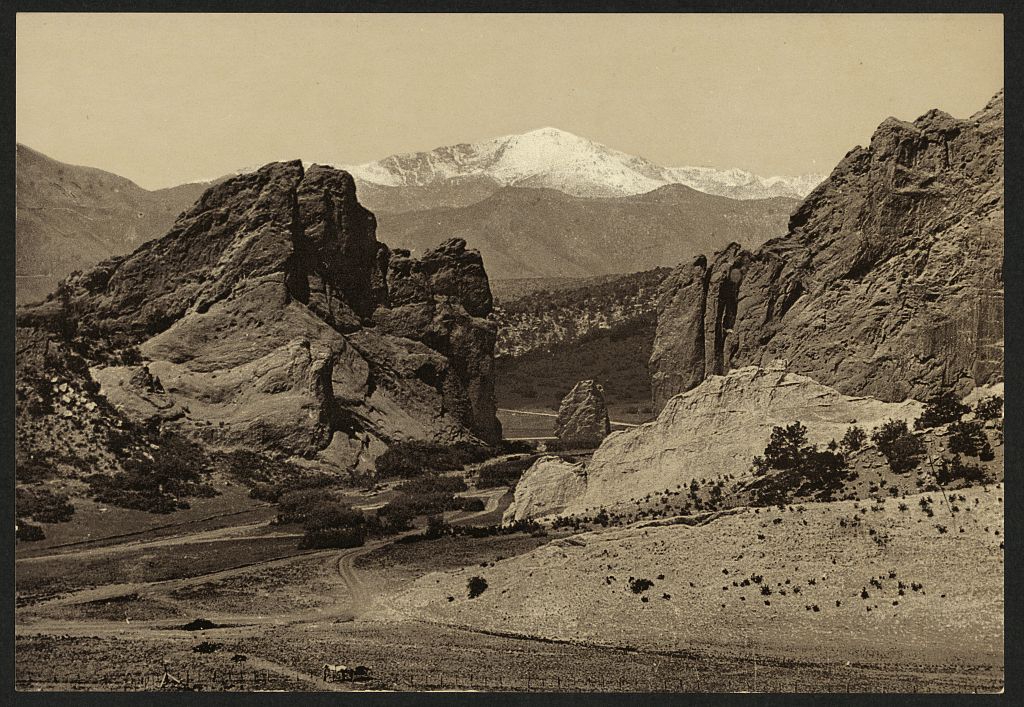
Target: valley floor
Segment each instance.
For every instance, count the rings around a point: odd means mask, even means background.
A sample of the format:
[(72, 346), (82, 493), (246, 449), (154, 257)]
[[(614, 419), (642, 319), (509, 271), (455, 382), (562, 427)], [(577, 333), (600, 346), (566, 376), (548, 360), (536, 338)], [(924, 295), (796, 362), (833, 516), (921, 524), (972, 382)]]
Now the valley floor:
[[(413, 542), (375, 541), (357, 549), (300, 551), (295, 533), (241, 516), (234, 526), (205, 521), (197, 508), (195, 526), (22, 554), (17, 561), (16, 671), (19, 690), (152, 690), (177, 679), (204, 690), (397, 690), (990, 692), (1002, 689), (1002, 618), (1001, 489), (964, 491), (966, 512), (942, 535), (908, 511), (873, 511), (859, 530), (841, 538), (836, 520), (860, 513), (848, 503), (808, 504), (806, 511), (744, 510), (701, 526), (640, 524), (571, 536), (564, 530), (540, 538), (523, 533), (485, 538), (451, 537)], [(323, 680), (323, 663), (369, 666), (372, 678), (357, 682)], [(764, 598), (750, 586), (735, 589), (730, 581), (759, 571), (774, 586), (772, 609), (752, 607)], [(805, 598), (779, 596), (784, 565), (799, 561)], [(621, 586), (628, 574), (653, 579), (650, 604)], [(749, 547), (699, 551), (709, 536), (727, 532)], [(852, 596), (870, 576), (886, 575), (871, 602)], [(914, 590), (896, 609), (896, 581), (923, 582), (927, 598)], [(500, 489), (490, 492), (478, 517), (492, 516), (509, 497)], [(466, 598), (466, 577), (485, 576), (491, 585), (478, 599)], [(935, 561), (904, 562), (903, 551), (933, 550)], [(184, 625), (201, 616), (217, 626), (189, 632)], [(834, 550), (793, 550), (813, 538)], [(887, 534), (887, 547), (870, 539), (867, 524)], [(605, 574), (621, 575), (617, 594), (604, 585)], [(824, 605), (833, 595), (842, 596), (843, 610)], [(821, 613), (803, 609), (810, 601), (823, 605)], [(616, 567), (600, 573), (599, 562)], [(738, 610), (740, 593), (750, 595)]]

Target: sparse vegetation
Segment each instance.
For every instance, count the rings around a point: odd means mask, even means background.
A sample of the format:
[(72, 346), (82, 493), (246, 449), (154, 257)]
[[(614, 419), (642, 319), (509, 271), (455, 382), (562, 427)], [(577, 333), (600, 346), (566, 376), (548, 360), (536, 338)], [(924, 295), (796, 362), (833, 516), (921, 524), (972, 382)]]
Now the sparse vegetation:
[(494, 455), (494, 449), (485, 446), (466, 443), (446, 445), (418, 441), (416, 442), (395, 442), (376, 459), (377, 472), (382, 477), (403, 477), (410, 478), (434, 471), (444, 471), (462, 469), (467, 464), (484, 461)]
[(58, 523), (70, 521), (75, 511), (74, 507), (69, 502), (68, 496), (63, 494), (56, 494), (44, 488), (32, 489), (17, 486), (15, 496), (15, 504), (17, 516), (23, 518), (30, 518), (36, 522), (49, 523)]
[(841, 441), (840, 446), (844, 451), (849, 452), (860, 450), (867, 441), (867, 435), (863, 428), (856, 426), (850, 426), (847, 429)]
[(478, 576), (474, 576), (469, 579), (467, 583), (467, 595), (469, 599), (473, 599), (479, 596), (488, 588), (488, 584), (485, 578)]
[(1004, 400), (1002, 396), (994, 395), (982, 399), (977, 402), (973, 411), (977, 419), (986, 421), (998, 419), (1003, 416), (1003, 410)]
[(955, 454), (962, 454), (968, 456), (983, 456), (992, 459), (992, 450), (981, 421), (955, 422), (949, 426), (949, 451)]
[(630, 590), (635, 594), (639, 594), (649, 589), (654, 586), (654, 582), (652, 580), (644, 578), (635, 578), (631, 577), (628, 582)]
[(922, 415), (915, 421), (914, 428), (919, 430), (928, 429), (959, 421), (962, 416), (971, 411), (969, 406), (963, 404), (953, 391), (947, 390), (934, 395), (927, 400)]
[(893, 472), (902, 474), (907, 472), (919, 465), (926, 452), (923, 441), (910, 431), (905, 421), (901, 420), (890, 420), (872, 432), (872, 440), (885, 457)]
[(479, 468), (477, 483), (477, 489), (490, 488), (502, 486), (514, 486), (520, 479), (524, 471), (532, 465), (536, 458), (532, 455), (526, 455), (508, 459), (486, 463)]

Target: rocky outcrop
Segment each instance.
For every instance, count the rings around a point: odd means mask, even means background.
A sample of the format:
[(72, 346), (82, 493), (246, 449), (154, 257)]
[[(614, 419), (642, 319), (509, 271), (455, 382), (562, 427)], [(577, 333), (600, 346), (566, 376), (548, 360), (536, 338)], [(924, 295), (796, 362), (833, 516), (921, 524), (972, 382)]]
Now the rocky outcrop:
[(593, 380), (584, 380), (577, 383), (561, 402), (555, 424), (555, 433), (564, 448), (591, 448), (599, 446), (601, 441), (610, 434), (611, 429), (602, 387)]
[[(493, 303), (480, 255), (454, 238), (416, 259), (376, 241), (374, 216), (357, 202), (353, 178), (340, 170), (295, 162), (272, 164), (209, 189), (166, 236), (63, 283), (60, 292), (41, 305), (20, 312), (19, 323), (57, 330), (93, 349), (94, 375), (120, 404), (148, 417), (155, 416), (186, 428), (212, 446), (242, 446), (317, 459), (342, 469), (367, 468), (388, 443), (403, 439), (495, 442), (501, 438), (493, 401), (493, 351), (497, 327), (487, 319)], [(123, 365), (124, 352), (138, 350), (145, 367)], [(159, 379), (161, 390), (146, 383)]]
[(876, 131), (869, 146), (854, 148), (791, 216), (788, 233), (751, 252), (734, 243), (708, 260), (704, 256), (674, 272), (664, 283), (660, 298), (657, 336), (651, 360), (655, 406), (707, 378), (745, 365), (762, 365), (777, 357), (788, 358), (791, 368), (848, 394), (868, 395), (891, 401), (924, 397), (945, 386), (961, 392), (1003, 378), (1003, 97), (1001, 92), (981, 111), (965, 121), (934, 110), (910, 123), (888, 118)]
[(568, 503), (581, 495), (586, 487), (586, 471), (583, 464), (566, 461), (556, 456), (543, 456), (527, 469), (515, 487), (514, 498), (503, 517), (503, 524), (533, 518), (556, 515), (562, 511)]
[(609, 507), (652, 493), (689, 484), (694, 479), (714, 479), (729, 474), (738, 479), (749, 475), (753, 456), (762, 454), (774, 427), (799, 421), (807, 428), (809, 441), (820, 445), (841, 438), (848, 426), (856, 424), (867, 431), (889, 419), (903, 419), (911, 422), (919, 416), (922, 406), (918, 402), (888, 403), (867, 397), (850, 397), (804, 376), (787, 372), (784, 361), (776, 361), (766, 368), (751, 366), (735, 370), (725, 376), (711, 376), (693, 389), (670, 399), (656, 420), (636, 428), (611, 434), (594, 454), (587, 466), (586, 490), (566, 505), (565, 513), (580, 513), (604, 506)]

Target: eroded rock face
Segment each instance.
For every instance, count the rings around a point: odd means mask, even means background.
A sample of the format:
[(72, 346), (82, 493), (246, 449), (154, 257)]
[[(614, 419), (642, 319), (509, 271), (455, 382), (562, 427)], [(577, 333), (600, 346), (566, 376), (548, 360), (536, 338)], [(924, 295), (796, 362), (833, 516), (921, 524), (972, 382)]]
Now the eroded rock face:
[(585, 492), (566, 504), (565, 513), (580, 513), (611, 506), (699, 479), (714, 479), (729, 474), (738, 479), (749, 475), (753, 456), (762, 454), (774, 427), (799, 421), (807, 428), (809, 442), (821, 445), (842, 437), (848, 427), (855, 424), (868, 431), (889, 419), (903, 419), (912, 424), (923, 408), (918, 402), (886, 403), (873, 398), (846, 396), (807, 377), (787, 372), (785, 361), (776, 361), (766, 368), (751, 366), (735, 370), (725, 376), (711, 376), (691, 390), (670, 399), (656, 420), (629, 430), (613, 432), (595, 452), (587, 467)]
[[(209, 189), (164, 237), (65, 282), (59, 296), (19, 314), (21, 324), (55, 329), (73, 318), (79, 338), (93, 343), (98, 361), (113, 362), (112, 352), (137, 346), (146, 367), (108, 365), (93, 372), (124, 408), (175, 422), (214, 446), (245, 446), (317, 459), (344, 468), (367, 468), (388, 443), (408, 438), (440, 442), (501, 439), (493, 399), (493, 353), (497, 326), (486, 319), (491, 310), (491, 296), (481, 257), (454, 238), (416, 259), (376, 241), (374, 216), (357, 202), (353, 179), (342, 170), (294, 162), (272, 164)], [(161, 391), (144, 384), (147, 374), (161, 380)]]
[(583, 464), (566, 461), (556, 456), (546, 456), (540, 458), (525, 472), (516, 486), (513, 501), (503, 516), (504, 523), (559, 514), (568, 503), (580, 496), (585, 491), (587, 474)]
[(593, 380), (585, 380), (577, 383), (561, 402), (555, 424), (555, 433), (564, 447), (579, 448), (592, 448), (598, 446), (611, 430), (602, 387)]
[(1001, 92), (981, 111), (965, 121), (934, 110), (910, 123), (888, 118), (876, 131), (869, 146), (852, 150), (791, 216), (788, 233), (750, 253), (734, 243), (708, 260), (702, 257), (674, 272), (664, 283), (660, 299), (657, 336), (651, 361), (654, 403), (659, 408), (676, 393), (692, 388), (705, 378), (747, 365), (763, 365), (777, 356), (788, 359), (792, 369), (849, 394), (869, 395), (891, 401), (924, 397), (948, 385), (960, 392), (1003, 378), (1003, 97)]

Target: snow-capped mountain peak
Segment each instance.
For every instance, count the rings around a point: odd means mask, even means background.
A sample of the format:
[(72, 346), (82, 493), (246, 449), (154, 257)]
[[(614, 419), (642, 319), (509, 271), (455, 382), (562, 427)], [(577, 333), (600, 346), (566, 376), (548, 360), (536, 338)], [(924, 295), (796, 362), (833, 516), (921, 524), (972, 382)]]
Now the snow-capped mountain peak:
[(394, 155), (375, 162), (344, 167), (358, 179), (373, 184), (392, 187), (425, 186), (470, 178), (489, 179), (502, 186), (552, 188), (574, 196), (591, 197), (624, 196), (645, 193), (669, 184), (683, 184), (703, 192), (739, 198), (765, 198), (775, 196), (804, 197), (825, 175), (807, 175), (800, 177), (761, 177), (739, 169), (719, 170), (708, 167), (687, 167), (665, 168), (639, 157), (630, 155), (555, 127), (545, 126), (521, 134), (509, 135), (469, 144), (457, 144), (423, 152)]

